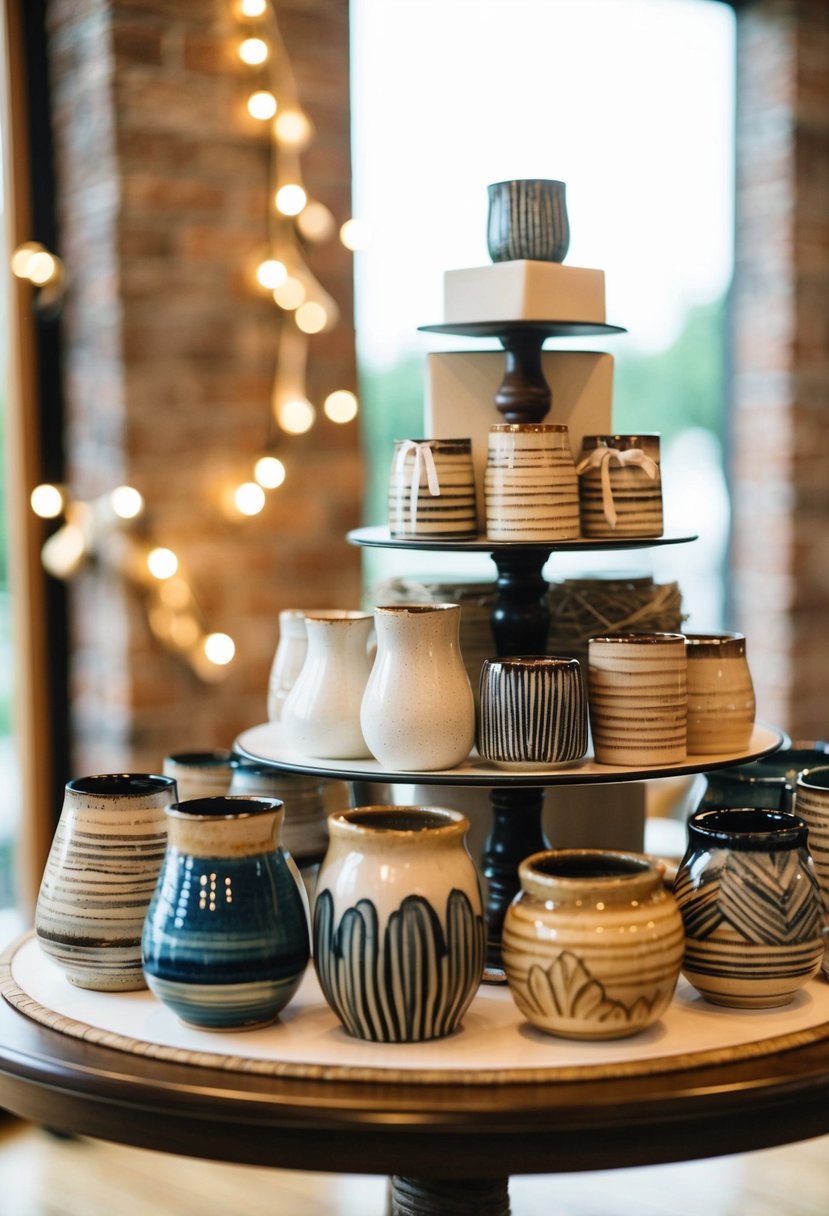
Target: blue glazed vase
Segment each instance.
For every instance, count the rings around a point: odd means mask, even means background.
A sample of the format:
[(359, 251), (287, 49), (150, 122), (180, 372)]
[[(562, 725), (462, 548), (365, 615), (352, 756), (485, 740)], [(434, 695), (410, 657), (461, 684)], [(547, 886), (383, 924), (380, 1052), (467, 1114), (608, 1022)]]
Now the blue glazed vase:
[(310, 945), (307, 900), (293, 860), (276, 845), (284, 807), (279, 800), (267, 798), (213, 797), (180, 802), (168, 807), (168, 848), (144, 925), (142, 948), (144, 973), (150, 990), (184, 1022), (201, 1029), (224, 1030), (248, 1028), (272, 1022), (297, 991), (308, 961)]

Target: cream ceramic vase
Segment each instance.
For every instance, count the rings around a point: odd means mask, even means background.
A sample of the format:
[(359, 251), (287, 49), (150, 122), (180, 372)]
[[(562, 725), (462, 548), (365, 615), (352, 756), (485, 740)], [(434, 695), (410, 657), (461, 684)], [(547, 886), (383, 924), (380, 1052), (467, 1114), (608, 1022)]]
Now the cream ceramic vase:
[(367, 746), (385, 770), (426, 771), (454, 768), (468, 756), (475, 739), (475, 710), (473, 694), (459, 646), (460, 607), (455, 604), (379, 606), (375, 611), (377, 654), (363, 697), (360, 720)]
[(464, 842), (469, 823), (461, 813), (443, 808), (374, 806), (334, 813), (329, 819), (330, 844), (319, 874), (314, 909), (314, 963), (325, 999), (352, 1036), (376, 1042), (416, 1042), (443, 1037), (457, 1029), (477, 990), (484, 969), (486, 934), (478, 875)]
[(723, 754), (744, 751), (751, 737), (755, 715), (755, 694), (746, 656), (746, 639), (740, 633), (686, 634), (688, 715), (687, 724), (687, 749), (691, 754)]
[(518, 867), (522, 891), (507, 911), (503, 928), (502, 957), (511, 993), (520, 1010), (536, 1028), (567, 1038), (595, 1040), (628, 1037), (655, 1022), (669, 1005), (680, 972), (684, 942), (682, 919), (675, 900), (664, 886), (661, 868), (644, 855), (595, 850), (562, 849), (533, 854)]
[(267, 716), (269, 721), (278, 721), (281, 716), (282, 707), (302, 668), (307, 654), (307, 634), (305, 620), (306, 610), (298, 609), (286, 609), (279, 613), (279, 636), (269, 676), (267, 699)]
[(354, 611), (332, 610), (305, 614), (307, 653), (301, 670), (282, 706), (281, 723), (285, 741), (299, 753), (311, 757), (338, 759), (362, 758), (370, 754), (360, 726), (360, 706), (371, 668), (368, 645), (372, 624), (371, 614)]
[(69, 981), (78, 987), (104, 991), (140, 989), (146, 986), (141, 964), (141, 934), (144, 920), (165, 854), (167, 838), (165, 808), (176, 800), (176, 782), (170, 777), (145, 774), (105, 774), (80, 778), (67, 783), (61, 815), (44, 871), (35, 913), (36, 934), (42, 950), (62, 968)]

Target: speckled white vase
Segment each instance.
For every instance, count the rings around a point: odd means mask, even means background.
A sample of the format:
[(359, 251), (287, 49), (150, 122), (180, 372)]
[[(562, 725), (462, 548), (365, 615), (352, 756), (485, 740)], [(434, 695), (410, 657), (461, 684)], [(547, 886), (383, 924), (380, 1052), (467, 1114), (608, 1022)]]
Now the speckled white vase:
[(411, 605), (381, 606), (374, 610), (378, 653), (363, 696), (360, 718), (363, 734), (372, 753), (385, 770), (424, 771), (454, 768), (468, 756), (475, 739), (475, 710), (473, 694), (459, 646), (460, 607), (455, 604)]

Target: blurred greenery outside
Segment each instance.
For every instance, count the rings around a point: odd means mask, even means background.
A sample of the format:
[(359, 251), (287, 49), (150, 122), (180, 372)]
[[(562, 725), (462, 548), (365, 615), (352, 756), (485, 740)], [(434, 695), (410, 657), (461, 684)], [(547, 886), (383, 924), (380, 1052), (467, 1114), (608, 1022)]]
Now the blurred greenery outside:
[[(618, 350), (609, 347), (614, 356), (613, 422), (616, 433), (659, 432), (663, 448), (682, 431), (696, 426), (710, 431), (722, 442), (724, 421), (726, 305), (725, 297), (689, 310), (683, 330), (669, 347), (654, 353), (625, 354), (621, 337)], [(363, 516), (366, 524), (382, 524), (387, 518), (388, 477), (395, 439), (420, 436), (423, 428), (423, 358), (414, 353), (385, 370), (360, 367), (360, 385), (363, 443), (367, 467), (367, 481)]]

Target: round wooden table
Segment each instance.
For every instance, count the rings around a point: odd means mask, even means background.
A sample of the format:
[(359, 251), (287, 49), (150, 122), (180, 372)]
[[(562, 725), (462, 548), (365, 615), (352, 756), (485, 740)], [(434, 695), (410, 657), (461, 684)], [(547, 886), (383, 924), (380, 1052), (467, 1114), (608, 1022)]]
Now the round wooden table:
[[(195, 1157), (318, 1172), (390, 1174), (395, 1177), (395, 1210), (400, 1213), (507, 1213), (507, 1179), (510, 1174), (570, 1172), (685, 1160), (764, 1148), (829, 1132), (829, 1040), (823, 1037), (762, 1057), (649, 1075), (573, 1081), (467, 1086), (455, 1084), (410, 1085), (288, 1079), (164, 1062), (86, 1042), (40, 1025), (0, 998), (0, 1107), (55, 1130)], [(12, 948), (0, 958), (0, 985), (9, 980)]]

